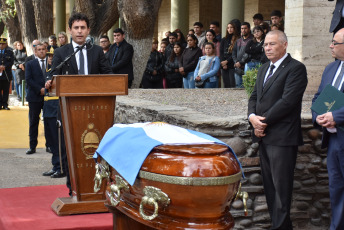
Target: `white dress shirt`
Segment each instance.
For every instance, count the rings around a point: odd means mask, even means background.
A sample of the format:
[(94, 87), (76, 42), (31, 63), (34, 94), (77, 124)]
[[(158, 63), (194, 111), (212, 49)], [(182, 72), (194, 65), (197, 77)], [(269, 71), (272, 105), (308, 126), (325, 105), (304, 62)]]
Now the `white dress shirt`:
[[(84, 46), (84, 48), (82, 50), (84, 58), (84, 71), (85, 75), (88, 75), (88, 66), (87, 53), (86, 46)], [(79, 59), (80, 53), (79, 53), (80, 51), (75, 54), (75, 58), (77, 63), (78, 70), (79, 68), (80, 63)], [(72, 40), (72, 44), (75, 52), (77, 50), (77, 46), (81, 46), (78, 44), (73, 41)]]

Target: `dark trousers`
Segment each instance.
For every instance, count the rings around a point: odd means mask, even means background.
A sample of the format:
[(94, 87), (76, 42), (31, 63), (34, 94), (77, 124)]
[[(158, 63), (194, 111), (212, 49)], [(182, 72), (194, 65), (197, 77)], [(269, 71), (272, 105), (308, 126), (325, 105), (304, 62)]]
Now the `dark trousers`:
[(344, 229), (344, 148), (339, 145), (344, 141), (338, 138), (337, 134), (330, 134), (328, 150), (327, 157), (327, 164), (329, 179), (329, 187), (331, 206), (332, 212), (332, 216), (330, 229), (335, 230)]
[[(52, 152), (52, 162), (53, 168), (51, 168), (55, 171), (60, 171), (61, 167), (60, 165), (59, 148), (58, 135), (57, 118), (55, 117), (44, 117), (44, 122), (45, 134), (46, 142), (49, 143), (49, 146)], [(65, 170), (65, 168), (63, 165), (63, 169)], [(65, 155), (65, 150), (64, 153)]]
[(148, 79), (149, 78), (144, 75), (142, 79), (142, 88), (147, 89), (162, 89), (163, 87), (163, 83), (162, 76), (160, 80), (156, 81), (152, 81)]
[(235, 88), (236, 85), (235, 80), (234, 73), (234, 69), (222, 69), (222, 76), (224, 84), (224, 88)]
[(32, 149), (36, 149), (36, 148), (38, 141), (37, 139), (38, 135), (39, 120), (40, 120), (39, 116), (41, 112), (42, 108), (43, 110), (44, 101), (40, 101), (42, 102), (29, 102), (29, 130), (30, 144), (30, 148)]
[(60, 130), (60, 134), (59, 139), (61, 142), (61, 150), (62, 160), (63, 170), (66, 174), (66, 186), (68, 187), (69, 191), (69, 196), (72, 196), (72, 191), (70, 177), (68, 161), (66, 150), (65, 139), (64, 131), (62, 123), (61, 110), (60, 106), (59, 105), (58, 112), (58, 118), (57, 118), (61, 123)]
[(259, 149), (261, 169), (263, 180), (264, 189), (268, 206), (268, 208), (272, 223), (271, 229), (286, 230), (293, 229), (291, 220), (290, 219), (290, 212), (294, 175), (294, 170), (296, 162), (297, 152), (297, 146), (277, 146), (267, 145), (263, 143), (260, 143)]
[(183, 80), (182, 78), (178, 79), (174, 79), (166, 78), (166, 87), (169, 88), (183, 88)]
[(0, 108), (4, 108), (8, 107), (8, 102), (9, 92), (10, 82), (6, 80), (0, 80)]

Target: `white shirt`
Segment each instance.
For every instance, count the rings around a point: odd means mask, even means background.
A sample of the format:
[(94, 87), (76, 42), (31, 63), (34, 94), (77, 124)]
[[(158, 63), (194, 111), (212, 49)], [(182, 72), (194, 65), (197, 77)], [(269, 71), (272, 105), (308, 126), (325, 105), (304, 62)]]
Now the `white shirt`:
[[(84, 46), (84, 48), (82, 50), (84, 58), (84, 71), (85, 75), (88, 75), (88, 66), (87, 53), (86, 46)], [(80, 52), (78, 52), (75, 54), (75, 58), (77, 63), (78, 70), (79, 68), (80, 62), (79, 60)], [(72, 40), (72, 44), (75, 52), (77, 50), (77, 46), (81, 46), (78, 44), (73, 41)]]
[(267, 72), (266, 72), (264, 80), (264, 84), (265, 84), (266, 78), (267, 78), (270, 71), (269, 71), (272, 64), (276, 67), (273, 69), (273, 74), (275, 73), (278, 68), (284, 60), (288, 55), (287, 52), (283, 57), (274, 63), (270, 62), (270, 65)]
[(42, 64), (42, 60), (44, 61), (45, 69), (45, 71), (47, 67), (47, 63), (46, 59), (42, 59), (41, 59), (37, 57), (37, 59), (42, 70), (43, 72)]

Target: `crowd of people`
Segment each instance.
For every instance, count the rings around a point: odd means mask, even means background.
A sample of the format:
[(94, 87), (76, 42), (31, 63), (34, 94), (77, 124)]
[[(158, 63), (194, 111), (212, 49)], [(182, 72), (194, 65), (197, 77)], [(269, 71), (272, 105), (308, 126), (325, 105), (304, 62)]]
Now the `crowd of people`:
[(142, 79), (141, 87), (154, 89), (165, 88), (216, 88), (221, 87), (221, 77), (225, 88), (243, 88), (242, 76), (248, 71), (255, 68), (263, 64), (268, 61), (263, 48), (265, 35), (271, 30), (279, 30), (283, 31), (284, 25), (282, 14), (278, 9), (271, 12), (271, 25), (264, 21), (263, 15), (258, 13), (253, 16), (253, 21), (254, 25), (252, 29), (249, 22), (241, 22), (235, 19), (228, 23), (225, 36), (221, 36), (219, 22), (215, 21), (211, 22), (208, 30), (204, 30), (202, 22), (194, 22), (194, 28), (189, 30), (186, 39), (181, 30), (170, 31), (166, 32), (166, 36), (160, 43), (160, 50), (157, 51), (158, 40), (153, 39), (152, 46), (152, 50), (145, 70)]

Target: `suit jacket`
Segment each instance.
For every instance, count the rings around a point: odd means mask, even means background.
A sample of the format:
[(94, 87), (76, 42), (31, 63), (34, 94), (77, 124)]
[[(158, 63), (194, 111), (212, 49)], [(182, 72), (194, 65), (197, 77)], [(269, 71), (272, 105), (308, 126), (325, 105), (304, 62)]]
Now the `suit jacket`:
[[(103, 51), (101, 47), (96, 45), (91, 46), (87, 46), (87, 56), (88, 74), (112, 74), (111, 69), (104, 55)], [(76, 59), (74, 55), (68, 62), (68, 66), (64, 65), (64, 67), (58, 70), (54, 68), (64, 61), (66, 57), (74, 52), (73, 44), (67, 44), (57, 49), (54, 52), (52, 68), (52, 75), (58, 75), (65, 74), (68, 69), (68, 74), (78, 74), (78, 69)]]
[(14, 62), (14, 55), (12, 49), (11, 49), (8, 47), (6, 47), (4, 51), (4, 54), (0, 54), (0, 65), (4, 65), (5, 66), (5, 70), (2, 74), (2, 76), (0, 76), (0, 80), (7, 80), (11, 81), (13, 77), (12, 76), (12, 66)]
[(260, 139), (253, 134), (253, 142), (261, 141), (266, 144), (278, 146), (295, 146), (304, 144), (301, 131), (301, 115), (302, 97), (308, 83), (306, 67), (300, 62), (294, 59), (288, 54), (271, 78), (267, 81), (264, 87), (263, 86), (265, 75), (269, 68), (270, 62), (263, 64), (258, 71), (256, 83), (248, 104), (248, 115), (253, 113), (266, 118), (263, 122), (267, 123), (267, 127), (265, 131), (266, 136)]
[(38, 59), (34, 59), (26, 63), (25, 76), (26, 81), (28, 90), (26, 98), (28, 102), (40, 102), (44, 101), (44, 95), (40, 95), (41, 89), (45, 87), (45, 79)]
[(134, 52), (133, 47), (132, 45), (126, 42), (126, 40), (123, 40), (119, 47), (119, 48), (117, 53), (115, 57), (116, 43), (112, 44), (108, 52), (108, 60), (114, 74), (128, 74), (128, 80), (133, 80), (134, 78), (133, 69), (133, 65), (132, 60)]
[[(319, 87), (318, 91), (314, 96), (312, 103), (314, 103), (317, 98), (325, 87), (326, 85), (331, 84), (332, 84), (333, 81), (338, 68), (340, 66), (341, 62), (340, 60), (336, 60), (328, 65), (325, 69), (323, 73), (321, 83)], [(344, 125), (344, 107), (340, 109), (332, 112), (333, 118), (337, 125)], [(330, 134), (325, 127), (323, 129), (322, 144), (322, 148), (324, 148), (328, 147)], [(312, 117), (314, 126), (319, 128), (323, 128), (317, 124), (316, 121), (317, 114), (314, 112), (312, 112)], [(344, 131), (340, 129), (337, 129), (337, 134), (340, 140), (344, 140)], [(338, 143), (343, 147), (344, 147), (344, 143), (342, 142)]]
[(341, 20), (342, 16), (342, 9), (344, 5), (344, 0), (337, 0), (335, 8), (333, 12), (333, 16), (331, 22), (329, 31), (330, 33), (338, 31), (339, 28), (337, 28)]

